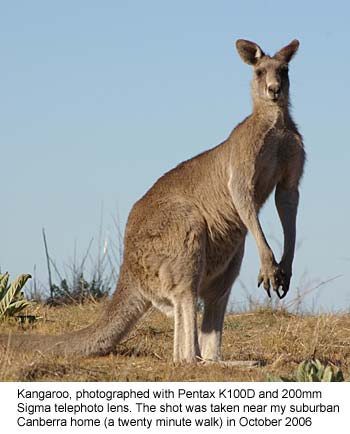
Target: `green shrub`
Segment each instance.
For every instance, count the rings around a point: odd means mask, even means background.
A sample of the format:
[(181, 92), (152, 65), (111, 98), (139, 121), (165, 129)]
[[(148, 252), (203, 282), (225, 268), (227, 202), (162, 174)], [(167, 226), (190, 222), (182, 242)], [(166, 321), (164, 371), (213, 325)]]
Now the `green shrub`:
[(74, 277), (72, 282), (70, 282), (66, 279), (61, 280), (60, 285), (52, 284), (51, 289), (51, 295), (47, 300), (48, 305), (65, 305), (73, 303), (82, 303), (88, 300), (96, 300), (104, 298), (110, 293), (111, 287), (106, 286), (102, 279), (96, 281), (94, 278), (89, 282), (85, 279), (82, 273), (79, 275)]
[(343, 374), (341, 370), (332, 364), (324, 364), (317, 359), (315, 360), (306, 360), (300, 363), (295, 373), (294, 377), (291, 378), (274, 376), (268, 375), (268, 381), (291, 382), (340, 382), (344, 381)]
[(0, 274), (0, 319), (6, 316), (14, 316), (14, 315), (30, 305), (31, 305), (31, 302), (25, 299), (22, 289), (27, 281), (27, 280), (32, 277), (28, 274), (23, 274), (19, 276), (9, 285), (9, 273)]

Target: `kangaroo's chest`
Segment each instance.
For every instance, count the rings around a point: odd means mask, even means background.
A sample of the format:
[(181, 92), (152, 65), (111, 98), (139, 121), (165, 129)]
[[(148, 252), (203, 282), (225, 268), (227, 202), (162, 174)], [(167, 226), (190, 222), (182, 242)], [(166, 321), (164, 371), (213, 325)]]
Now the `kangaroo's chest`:
[(265, 202), (281, 178), (285, 169), (284, 167), (286, 163), (282, 157), (286, 150), (290, 145), (292, 138), (291, 133), (287, 130), (274, 128), (266, 134), (260, 146), (259, 152), (257, 154), (255, 164), (255, 168), (253, 180), (255, 198), (256, 202), (260, 207)]

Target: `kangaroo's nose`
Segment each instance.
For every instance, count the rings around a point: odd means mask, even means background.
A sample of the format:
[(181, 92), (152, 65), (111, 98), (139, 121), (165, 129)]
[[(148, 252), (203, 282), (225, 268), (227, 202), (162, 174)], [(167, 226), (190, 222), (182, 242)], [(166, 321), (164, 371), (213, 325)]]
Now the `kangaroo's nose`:
[(269, 84), (268, 86), (268, 90), (270, 93), (277, 94), (277, 96), (280, 92), (280, 85), (277, 83), (272, 83), (274, 84)]
[(281, 89), (280, 85), (277, 83), (270, 83), (267, 87), (267, 91), (269, 98), (273, 99), (271, 100), (276, 100), (278, 99), (280, 95)]

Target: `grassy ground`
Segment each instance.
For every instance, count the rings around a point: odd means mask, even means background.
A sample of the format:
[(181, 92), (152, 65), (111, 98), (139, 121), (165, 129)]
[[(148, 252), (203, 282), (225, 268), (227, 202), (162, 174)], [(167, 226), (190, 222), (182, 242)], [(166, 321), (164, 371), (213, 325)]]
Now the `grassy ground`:
[[(324, 362), (331, 362), (342, 369), (346, 379), (350, 376), (350, 314), (294, 315), (286, 311), (260, 307), (250, 312), (226, 315), (223, 340), (223, 359), (228, 360), (262, 360), (266, 365), (252, 368), (227, 367), (218, 364), (176, 365), (172, 363), (173, 322), (155, 311), (148, 313), (126, 339), (117, 348), (115, 353), (108, 356), (87, 358), (46, 356), (38, 353), (23, 354), (0, 350), (0, 381), (266, 381), (268, 374), (290, 376), (301, 361), (310, 358), (318, 358)], [(70, 306), (50, 308), (45, 306), (37, 306), (37, 314), (42, 317), (33, 325), (21, 325), (13, 319), (3, 321), (0, 325), (1, 332), (11, 331), (16, 332), (44, 334), (57, 334), (83, 327), (96, 318), (102, 306), (95, 303), (89, 303), (82, 306)]]

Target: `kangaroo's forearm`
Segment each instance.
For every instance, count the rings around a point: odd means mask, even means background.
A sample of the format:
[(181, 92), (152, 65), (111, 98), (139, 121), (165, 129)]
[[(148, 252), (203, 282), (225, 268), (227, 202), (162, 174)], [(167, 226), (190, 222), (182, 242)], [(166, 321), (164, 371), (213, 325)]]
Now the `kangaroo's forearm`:
[(288, 190), (284, 190), (277, 185), (275, 197), (275, 201), (280, 220), (282, 225), (284, 236), (284, 247), (281, 262), (291, 270), (294, 257), (296, 238), (296, 220), (299, 197), (298, 189)]
[(239, 216), (243, 223), (250, 232), (254, 239), (257, 246), (260, 258), (262, 264), (267, 263), (272, 263), (275, 261), (273, 253), (267, 241), (261, 226), (256, 209), (255, 210), (253, 199), (249, 197), (249, 193), (245, 192), (245, 194), (239, 195), (233, 188), (231, 192), (234, 205)]
[(250, 215), (246, 221), (246, 225), (248, 229), (251, 233), (256, 243), (259, 254), (260, 260), (262, 264), (274, 262), (274, 256), (272, 250), (267, 241), (263, 231), (257, 215)]

